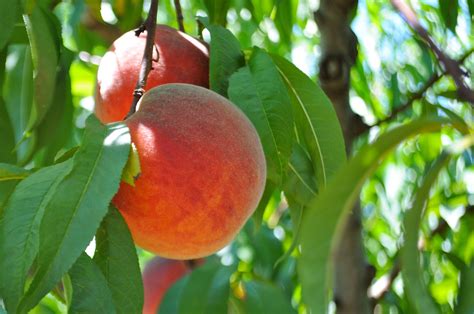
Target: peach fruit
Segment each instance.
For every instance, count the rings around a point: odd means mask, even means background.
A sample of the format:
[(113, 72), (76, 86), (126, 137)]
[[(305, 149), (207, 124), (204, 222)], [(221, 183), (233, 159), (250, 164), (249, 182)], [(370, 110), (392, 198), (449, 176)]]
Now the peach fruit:
[(246, 116), (231, 102), (214, 92), (198, 86), (186, 84), (165, 84), (150, 90), (140, 99), (138, 111), (126, 120), (133, 142), (137, 148), (141, 166), (141, 173), (133, 186), (123, 182), (113, 201), (126, 220), (136, 244), (160, 256), (175, 259), (194, 259), (212, 254), (226, 245), (233, 239), (256, 208), (263, 192), (266, 176), (266, 166), (263, 150), (256, 130)]
[[(147, 32), (143, 32), (137, 38), (133, 30), (118, 38), (101, 60), (98, 71), (95, 95), (95, 114), (104, 123), (119, 121), (124, 119), (130, 108), (132, 102), (134, 89), (137, 82), (143, 56)], [(198, 85), (205, 87), (209, 87), (209, 59), (207, 45), (195, 38), (165, 25), (156, 25), (155, 48), (152, 56), (155, 61), (158, 57), (158, 62), (154, 61), (147, 82), (145, 90), (165, 83), (186, 83)]]
[[(143, 314), (154, 314), (156, 313), (163, 298), (168, 289), (177, 281), (191, 271), (186, 261), (171, 260), (158, 257), (155, 257), (148, 262), (142, 274), (144, 289), (144, 301)], [(200, 265), (206, 261), (202, 259), (200, 260), (193, 261), (196, 265)]]

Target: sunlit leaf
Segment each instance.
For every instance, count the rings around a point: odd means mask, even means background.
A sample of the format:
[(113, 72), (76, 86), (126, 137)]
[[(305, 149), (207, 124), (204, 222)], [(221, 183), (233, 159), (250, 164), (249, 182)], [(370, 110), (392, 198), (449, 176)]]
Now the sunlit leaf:
[(20, 310), (29, 310), (54, 286), (87, 246), (93, 237), (101, 221), (106, 214), (111, 199), (118, 189), (122, 170), (127, 160), (130, 146), (130, 135), (126, 126), (122, 122), (104, 126), (92, 115), (87, 121), (85, 135), (81, 146), (73, 158), (73, 167), (70, 173), (63, 179), (46, 208), (40, 229), (40, 254), (37, 261), (37, 273), (28, 291), (20, 305)]
[(312, 160), (318, 183), (323, 186), (326, 185), (328, 180), (346, 160), (344, 141), (340, 125), (335, 111), (332, 104), (321, 88), (296, 67), (282, 57), (272, 55), (273, 60), (277, 66), (284, 81), (291, 99), (297, 127), (302, 136)]
[(299, 277), (302, 285), (303, 300), (314, 313), (324, 313), (327, 309), (329, 284), (330, 286), (331, 270), (330, 259), (332, 248), (337, 241), (341, 226), (358, 197), (361, 188), (366, 179), (375, 171), (382, 160), (401, 142), (413, 136), (423, 133), (438, 131), (444, 125), (449, 124), (459, 127), (456, 122), (449, 119), (435, 117), (417, 120), (396, 128), (380, 136), (375, 142), (364, 147), (346, 164), (342, 166), (316, 198), (309, 203), (308, 208), (304, 215), (301, 230), (301, 255), (298, 266)]

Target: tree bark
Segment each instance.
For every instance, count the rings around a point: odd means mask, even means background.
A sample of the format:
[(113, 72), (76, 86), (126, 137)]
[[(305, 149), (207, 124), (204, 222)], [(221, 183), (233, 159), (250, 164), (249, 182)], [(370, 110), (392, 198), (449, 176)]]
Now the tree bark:
[[(356, 8), (357, 0), (321, 0), (319, 10), (313, 15), (321, 33), (321, 58), (319, 62), (319, 78), (321, 86), (333, 103), (343, 130), (346, 146), (346, 150), (349, 155), (354, 139), (366, 128), (359, 116), (353, 113), (349, 105), (350, 69), (355, 62), (357, 55), (357, 39), (350, 27), (351, 14)], [(370, 313), (369, 299), (367, 295), (367, 289), (372, 279), (366, 261), (362, 242), (360, 208), (359, 203), (349, 216), (345, 224), (342, 235), (333, 256), (334, 266), (334, 301), (336, 305), (337, 313)]]

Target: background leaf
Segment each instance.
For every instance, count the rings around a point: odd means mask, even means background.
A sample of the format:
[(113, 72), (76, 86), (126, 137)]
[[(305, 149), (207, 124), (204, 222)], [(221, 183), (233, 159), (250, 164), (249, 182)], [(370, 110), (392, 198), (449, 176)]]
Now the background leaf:
[(159, 313), (174, 314), (181, 313), (179, 314), (191, 313), (195, 314), (216, 313), (227, 313), (230, 284), (229, 279), (235, 268), (224, 266), (217, 262), (208, 261), (203, 265), (195, 269), (185, 277), (172, 286), (165, 295), (163, 300), (160, 306)]
[[(304, 215), (301, 230), (301, 255), (298, 266), (298, 271), (302, 286), (303, 299), (311, 311), (318, 313), (326, 312), (328, 301), (328, 291), (331, 274), (330, 257), (332, 247), (336, 241), (341, 226), (345, 220), (344, 219), (358, 197), (361, 188), (366, 179), (373, 173), (379, 164), (394, 147), (409, 137), (423, 133), (438, 131), (445, 124), (456, 123), (448, 119), (434, 117), (417, 120), (394, 129), (382, 135), (373, 143), (365, 146), (346, 164), (342, 166), (329, 183), (314, 200), (309, 203), (308, 208)], [(319, 250), (314, 250), (315, 246)]]
[(60, 32), (55, 29), (54, 15), (44, 10), (38, 5), (36, 5), (31, 15), (24, 15), (24, 20), (31, 47), (31, 51), (34, 68), (34, 100), (31, 115), (28, 124), (27, 131), (30, 131), (40, 123), (45, 116), (51, 106), (55, 89), (56, 77), (56, 70), (59, 60), (59, 49), (58, 42), (60, 41), (57, 37)]
[(20, 5), (19, 1), (15, 0), (0, 0), (0, 12), (2, 12), (2, 17), (0, 20), (0, 51), (4, 48), (8, 41), (12, 33), (16, 23), (20, 15)]
[(244, 288), (245, 294), (243, 302), (245, 313), (250, 314), (269, 313), (282, 314), (297, 313), (291, 306), (291, 304), (287, 298), (279, 288), (271, 284), (257, 281), (252, 281), (250, 282), (244, 282)]
[(451, 30), (454, 34), (457, 23), (458, 11), (458, 0), (439, 0), (439, 11), (443, 20), (443, 21), (447, 28)]
[(70, 173), (62, 180), (51, 201), (46, 208), (40, 229), (40, 242), (37, 273), (27, 293), (21, 303), (20, 310), (28, 310), (38, 303), (43, 296), (54, 286), (87, 246), (93, 237), (101, 221), (107, 212), (108, 206), (113, 196), (118, 190), (122, 170), (126, 163), (130, 147), (130, 136), (127, 127), (123, 124), (117, 123), (106, 126), (102, 125), (93, 115), (88, 119), (83, 142), (73, 159), (73, 167)]
[(210, 23), (219, 25), (224, 26), (226, 26), (227, 20), (226, 21), (227, 15), (227, 13), (230, 5), (230, 1), (228, 0), (203, 0), (203, 2), (207, 10), (210, 22)]
[(474, 288), (474, 261), (471, 261), (469, 266), (466, 265), (461, 271), (459, 292), (458, 301), (455, 307), (454, 313), (459, 314), (466, 314), (471, 313), (474, 306), (474, 300), (472, 297), (472, 292)]

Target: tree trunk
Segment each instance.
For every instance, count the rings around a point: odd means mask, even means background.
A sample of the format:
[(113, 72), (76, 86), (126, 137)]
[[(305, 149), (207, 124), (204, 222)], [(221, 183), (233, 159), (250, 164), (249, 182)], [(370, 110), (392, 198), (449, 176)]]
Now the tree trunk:
[[(350, 69), (355, 62), (357, 54), (357, 38), (350, 28), (350, 18), (357, 5), (357, 0), (321, 0), (319, 10), (313, 15), (321, 33), (321, 58), (319, 64), (319, 78), (322, 87), (333, 103), (343, 130), (346, 144), (346, 150), (349, 154), (354, 140), (364, 126), (360, 118), (352, 112), (349, 105)], [(333, 255), (334, 261), (334, 300), (338, 313), (369, 313), (370, 309), (367, 291), (371, 279), (368, 275), (368, 269), (365, 259), (361, 233), (360, 206), (356, 205), (346, 221), (342, 236)]]

